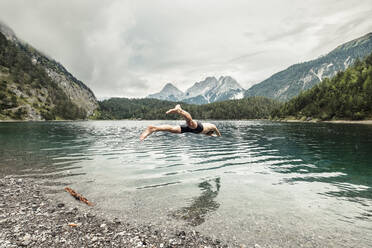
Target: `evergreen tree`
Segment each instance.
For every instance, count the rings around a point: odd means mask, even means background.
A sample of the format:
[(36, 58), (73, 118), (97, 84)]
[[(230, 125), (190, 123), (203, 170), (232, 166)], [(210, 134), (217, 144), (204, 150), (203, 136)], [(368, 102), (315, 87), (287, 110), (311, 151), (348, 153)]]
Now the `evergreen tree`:
[(331, 79), (325, 79), (319, 84), (308, 90), (303, 92), (298, 96), (287, 102), (277, 111), (272, 115), (278, 118), (285, 118), (291, 116), (299, 119), (308, 117), (317, 118), (324, 120), (335, 119), (347, 119), (358, 120), (368, 118), (372, 118), (372, 53), (364, 61), (357, 60), (353, 66), (349, 67), (346, 71), (337, 73), (335, 77)]

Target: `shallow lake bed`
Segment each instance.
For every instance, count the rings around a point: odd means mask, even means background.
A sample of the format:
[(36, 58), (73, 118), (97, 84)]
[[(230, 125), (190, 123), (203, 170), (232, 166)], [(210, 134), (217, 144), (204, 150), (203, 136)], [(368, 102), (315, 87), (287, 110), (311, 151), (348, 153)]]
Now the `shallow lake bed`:
[[(28, 176), (49, 178), (66, 183), (95, 203), (95, 208), (108, 214), (141, 223), (153, 223), (166, 226), (185, 226), (211, 236), (248, 245), (259, 244), (263, 246), (277, 242), (277, 247), (302, 245), (306, 247), (311, 245), (331, 247), (368, 247), (372, 242), (372, 180), (372, 154), (372, 126), (322, 123), (281, 123), (265, 121), (215, 121), (223, 137), (209, 137), (192, 134), (181, 134), (155, 133), (143, 142), (138, 141), (141, 132), (148, 124), (164, 124), (170, 121), (88, 121), (79, 122), (0, 123), (0, 170), (2, 174), (22, 174)], [(60, 196), (68, 199), (67, 193)], [(171, 121), (175, 125), (182, 121)]]

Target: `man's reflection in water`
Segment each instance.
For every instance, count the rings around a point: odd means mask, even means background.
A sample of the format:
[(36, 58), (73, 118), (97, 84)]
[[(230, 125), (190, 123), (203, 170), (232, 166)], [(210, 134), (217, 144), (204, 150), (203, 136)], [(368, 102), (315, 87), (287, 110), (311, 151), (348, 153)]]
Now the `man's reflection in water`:
[[(190, 206), (183, 208), (172, 213), (172, 216), (177, 219), (181, 219), (184, 220), (193, 226), (197, 226), (201, 224), (205, 221), (205, 217), (208, 212), (217, 210), (219, 208), (220, 204), (214, 200), (218, 194), (220, 187), (220, 178), (215, 178), (217, 179), (202, 182), (198, 186), (202, 192), (200, 196), (196, 198), (194, 198)], [(214, 191), (213, 182), (215, 183), (215, 189)]]

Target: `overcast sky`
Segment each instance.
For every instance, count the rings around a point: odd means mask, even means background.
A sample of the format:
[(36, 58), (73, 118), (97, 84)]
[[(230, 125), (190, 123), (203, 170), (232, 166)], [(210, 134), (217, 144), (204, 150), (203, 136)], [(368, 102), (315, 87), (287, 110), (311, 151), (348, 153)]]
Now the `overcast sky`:
[(238, 0), (138, 0), (127, 1), (120, 0), (0, 0), (0, 19), (14, 30), (18, 37), (60, 62), (76, 77), (81, 80), (93, 90), (98, 98), (118, 96), (127, 97), (144, 97), (161, 89), (165, 83), (171, 82), (183, 91), (208, 76), (231, 75), (246, 89), (294, 63), (306, 61), (327, 53), (339, 45), (372, 31), (372, 0), (262, 0), (258, 1)]

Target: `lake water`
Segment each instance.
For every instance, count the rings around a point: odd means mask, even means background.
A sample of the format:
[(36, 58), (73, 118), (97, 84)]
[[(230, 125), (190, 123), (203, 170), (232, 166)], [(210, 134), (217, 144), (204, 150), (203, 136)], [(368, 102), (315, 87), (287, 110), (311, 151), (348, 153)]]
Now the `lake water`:
[(139, 135), (148, 124), (182, 123), (178, 121), (91, 121), (78, 122), (0, 123), (0, 174), (23, 174), (36, 177), (41, 175), (64, 182), (96, 204), (94, 208), (109, 214), (135, 222), (169, 226), (184, 226), (210, 236), (240, 244), (280, 247), (318, 246), (323, 247), (372, 247), (372, 125), (294, 123), (281, 123), (265, 121), (215, 121), (223, 137), (210, 137), (192, 134), (154, 133), (143, 142), (139, 142)]

